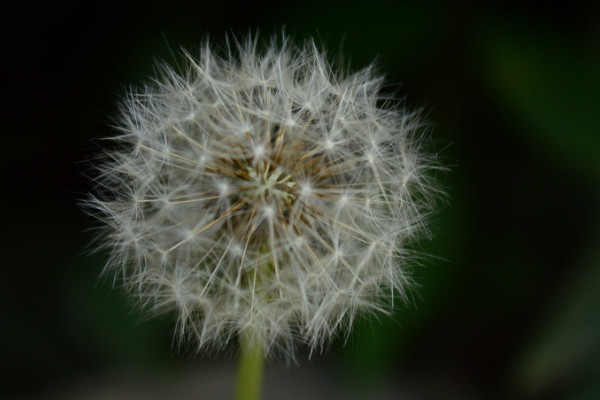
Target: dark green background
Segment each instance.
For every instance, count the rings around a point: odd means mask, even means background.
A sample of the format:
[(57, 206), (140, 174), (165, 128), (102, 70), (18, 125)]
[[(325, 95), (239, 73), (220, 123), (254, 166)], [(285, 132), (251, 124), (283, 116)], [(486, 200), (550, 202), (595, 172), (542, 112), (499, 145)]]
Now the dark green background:
[[(129, 85), (139, 85), (154, 72), (157, 60), (173, 61), (181, 46), (193, 49), (208, 36), (218, 46), (227, 34), (241, 35), (258, 30), (265, 38), (284, 29), (298, 41), (314, 36), (335, 58), (341, 53), (352, 70), (364, 67), (375, 59), (388, 81), (386, 89), (406, 98), (410, 107), (423, 107), (434, 128), (430, 146), (451, 170), (439, 178), (449, 195), (432, 221), (435, 238), (416, 245), (426, 254), (415, 274), (420, 285), (411, 304), (398, 310), (393, 317), (358, 323), (345, 346), (336, 341), (325, 355), (308, 359), (303, 348), (298, 353), (299, 366), (272, 362), (266, 384), (268, 398), (283, 398), (304, 392), (315, 398), (337, 398), (494, 399), (600, 399), (600, 6), (591, 3), (505, 2), (379, 1), (215, 2), (169, 2), (118, 5), (29, 4), (4, 10), (2, 33), (2, 226), (0, 392), (16, 398), (88, 398), (91, 391), (99, 398), (132, 398), (151, 382), (157, 389), (139, 398), (188, 398), (172, 384), (183, 378), (224, 387), (230, 394), (235, 364), (234, 352), (209, 357), (178, 350), (172, 345), (172, 319), (168, 316), (147, 320), (133, 312), (124, 293), (97, 279), (105, 255), (84, 255), (94, 224), (75, 204), (90, 190), (86, 163), (99, 149), (90, 139), (111, 136), (110, 119), (116, 115), (116, 102)], [(210, 398), (210, 388), (195, 398)]]

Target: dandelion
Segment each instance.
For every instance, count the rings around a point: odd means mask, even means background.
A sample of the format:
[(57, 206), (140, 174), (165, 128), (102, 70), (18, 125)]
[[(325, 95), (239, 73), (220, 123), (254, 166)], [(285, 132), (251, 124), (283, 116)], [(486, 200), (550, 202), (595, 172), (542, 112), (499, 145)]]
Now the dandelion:
[(405, 299), (411, 285), (407, 244), (426, 231), (424, 221), (431, 208), (430, 195), (436, 191), (428, 175), (433, 166), (419, 148), (423, 125), (415, 112), (409, 112), (379, 95), (383, 80), (369, 68), (353, 74), (334, 73), (324, 54), (310, 41), (298, 49), (285, 40), (274, 40), (262, 52), (254, 38), (229, 50), (223, 59), (205, 45), (197, 58), (187, 53), (183, 74), (163, 65), (161, 75), (138, 92), (131, 91), (122, 103), (117, 147), (107, 151), (107, 160), (99, 166), (97, 194), (88, 202), (107, 228), (103, 236), (112, 253), (105, 269), (117, 273), (127, 288), (152, 312), (175, 311), (178, 317), (176, 336), (193, 340), (198, 349), (219, 349), (235, 338), (251, 338), (254, 348), (267, 355), (277, 351), (290, 358), (297, 342), (319, 350), (338, 332), (347, 333), (357, 314), (388, 312), (394, 298)]

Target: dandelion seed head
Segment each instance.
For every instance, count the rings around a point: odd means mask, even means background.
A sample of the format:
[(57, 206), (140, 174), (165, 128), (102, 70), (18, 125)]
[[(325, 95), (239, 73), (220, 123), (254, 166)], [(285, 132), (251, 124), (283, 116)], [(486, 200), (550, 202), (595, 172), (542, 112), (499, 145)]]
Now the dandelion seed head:
[(418, 114), (380, 104), (382, 79), (370, 68), (351, 74), (336, 73), (322, 52), (310, 41), (300, 48), (274, 39), (265, 51), (260, 51), (254, 38), (231, 49), (225, 59), (204, 45), (198, 57), (187, 54), (183, 74), (163, 65), (163, 74), (139, 91), (131, 91), (123, 102), (117, 149), (107, 151), (107, 160), (98, 166), (98, 190), (88, 204), (108, 228), (103, 243), (112, 250), (106, 269), (117, 273), (133, 294), (151, 311), (174, 311), (178, 317), (177, 337), (195, 341), (198, 349), (219, 349), (244, 332), (252, 332), (267, 353), (277, 350), (290, 357), (297, 342), (319, 350), (338, 332), (346, 333), (358, 314), (386, 311), (393, 297), (405, 298), (411, 282), (406, 243), (426, 232), (425, 217), (430, 213), (436, 188), (428, 173), (436, 167), (421, 151), (422, 126)]

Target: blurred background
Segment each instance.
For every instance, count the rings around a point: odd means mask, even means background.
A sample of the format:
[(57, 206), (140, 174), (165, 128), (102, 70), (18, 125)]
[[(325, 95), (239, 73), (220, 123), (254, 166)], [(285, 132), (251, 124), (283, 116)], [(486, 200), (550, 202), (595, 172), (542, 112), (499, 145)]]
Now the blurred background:
[(235, 350), (214, 356), (179, 351), (172, 343), (173, 320), (170, 316), (148, 319), (133, 312), (124, 293), (97, 279), (106, 255), (85, 255), (95, 222), (75, 204), (92, 188), (84, 173), (87, 161), (99, 151), (92, 139), (113, 135), (110, 121), (117, 113), (116, 102), (129, 85), (140, 85), (155, 71), (157, 61), (174, 61), (181, 46), (194, 50), (207, 36), (218, 46), (228, 34), (241, 35), (258, 30), (265, 37), (284, 29), (298, 41), (314, 36), (336, 58), (340, 53), (353, 71), (375, 60), (388, 79), (386, 90), (405, 96), (410, 107), (423, 107), (433, 127), (431, 147), (451, 170), (439, 178), (449, 195), (432, 221), (434, 238), (415, 245), (427, 255), (414, 274), (420, 285), (411, 304), (397, 310), (393, 318), (368, 319), (357, 324), (347, 342), (336, 341), (325, 355), (311, 357), (300, 348), (297, 366), (271, 361), (265, 381), (265, 399), (434, 399), (599, 399), (600, 391), (600, 4), (579, 2), (463, 1), (343, 1), (249, 2), (222, 0), (107, 5), (66, 2), (10, 6), (3, 11), (2, 38), (2, 196), (2, 267), (0, 271), (1, 328), (0, 333), (0, 397), (11, 399), (230, 399), (235, 381)]

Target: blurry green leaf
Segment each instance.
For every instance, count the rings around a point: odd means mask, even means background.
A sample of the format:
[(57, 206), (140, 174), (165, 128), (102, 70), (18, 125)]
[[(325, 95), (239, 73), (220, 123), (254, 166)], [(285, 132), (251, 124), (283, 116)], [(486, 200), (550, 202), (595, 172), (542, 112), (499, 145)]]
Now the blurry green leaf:
[[(600, 319), (597, 314), (600, 307), (600, 249), (597, 245), (600, 240), (600, 231), (590, 242), (590, 250), (579, 269), (573, 268), (578, 272), (566, 277), (565, 291), (558, 293), (556, 304), (548, 304), (549, 309), (554, 309), (545, 322), (515, 367), (513, 378), (518, 390), (529, 398), (538, 398), (561, 391), (576, 391), (571, 398), (584, 399), (600, 397), (600, 387), (597, 380), (600, 375)], [(595, 397), (589, 397), (593, 391)]]
[(506, 24), (492, 29), (479, 39), (483, 58), (485, 83), (501, 103), (516, 119), (518, 123), (524, 124), (539, 150), (560, 161), (577, 167), (585, 173), (600, 174), (600, 57), (575, 39), (561, 36), (551, 29), (530, 24), (528, 28)]

